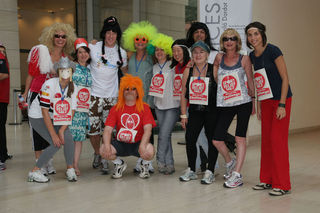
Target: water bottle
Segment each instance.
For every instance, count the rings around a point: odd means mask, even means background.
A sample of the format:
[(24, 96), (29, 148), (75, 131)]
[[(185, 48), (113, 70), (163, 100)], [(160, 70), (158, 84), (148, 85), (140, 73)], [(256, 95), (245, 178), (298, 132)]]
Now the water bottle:
[(19, 103), (18, 105), (21, 110), (24, 109), (25, 109), (29, 106), (28, 105), (25, 100), (21, 94), (18, 95)]

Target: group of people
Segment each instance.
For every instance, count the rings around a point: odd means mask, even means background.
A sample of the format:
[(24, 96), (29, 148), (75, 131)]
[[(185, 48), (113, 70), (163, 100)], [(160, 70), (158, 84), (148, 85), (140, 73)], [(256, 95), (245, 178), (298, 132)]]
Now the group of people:
[[(85, 39), (75, 37), (74, 29), (69, 24), (57, 23), (44, 29), (39, 40), (41, 44), (32, 48), (28, 57), (29, 71), (23, 96), (28, 100), (28, 114), (36, 161), (34, 168), (29, 172), (28, 181), (49, 182), (48, 174), (55, 174), (52, 158), (62, 145), (67, 165), (66, 177), (70, 181), (76, 181), (80, 174), (79, 161), (83, 142), (88, 134), (94, 151), (93, 168), (100, 168), (103, 173), (109, 173), (108, 161), (114, 163), (113, 178), (121, 178), (127, 166), (121, 156), (138, 156), (137, 164), (133, 170), (142, 178), (148, 178), (154, 171), (152, 160), (155, 154), (158, 172), (169, 175), (175, 172), (171, 135), (177, 121), (181, 121), (181, 125), (186, 131), (185, 136), (188, 167), (178, 179), (185, 182), (198, 178), (196, 161), (199, 154), (198, 142), (206, 150), (207, 160), (200, 163), (203, 174), (201, 184), (210, 184), (214, 182), (218, 152), (222, 155), (225, 161), (226, 169), (224, 187), (233, 188), (243, 185), (243, 177), (241, 173), (246, 153), (246, 137), (250, 116), (256, 113), (262, 124), (262, 133), (260, 183), (252, 188), (256, 190), (272, 189), (269, 195), (283, 195), (289, 193), (291, 188), (289, 171), (288, 134), (292, 93), (289, 84), (285, 62), (279, 48), (267, 42), (265, 26), (259, 22), (250, 23), (245, 29), (247, 40), (247, 46), (253, 49), (249, 56), (240, 54), (242, 43), (239, 33), (234, 29), (228, 27), (220, 36), (220, 52), (212, 46), (208, 27), (202, 22), (193, 22), (185, 38), (174, 40), (169, 36), (158, 32), (155, 26), (146, 21), (131, 24), (122, 34), (117, 18), (112, 16), (105, 19), (100, 35), (101, 41), (93, 41), (89, 44)], [(235, 136), (237, 151), (235, 159), (231, 156), (225, 142), (229, 127), (235, 116), (237, 117)], [(155, 119), (159, 128), (157, 151), (154, 147), (153, 129), (156, 125)], [(1, 65), (1, 74), (6, 72)]]

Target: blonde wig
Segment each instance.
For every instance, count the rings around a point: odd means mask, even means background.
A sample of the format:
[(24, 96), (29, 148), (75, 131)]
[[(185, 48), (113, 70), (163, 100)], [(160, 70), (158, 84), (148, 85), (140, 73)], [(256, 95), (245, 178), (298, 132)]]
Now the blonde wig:
[(77, 38), (75, 32), (74, 28), (69, 24), (59, 23), (54, 23), (54, 24), (43, 29), (42, 33), (39, 39), (40, 43), (48, 47), (50, 53), (53, 50), (54, 46), (54, 35), (59, 31), (63, 31), (66, 35), (66, 43), (63, 49), (63, 52), (69, 55), (73, 52), (74, 48), (73, 46), (76, 39)]
[(144, 111), (144, 104), (143, 99), (144, 95), (143, 84), (142, 80), (138, 77), (135, 77), (129, 74), (126, 74), (126, 75), (122, 77), (120, 81), (120, 85), (118, 97), (118, 101), (116, 105), (116, 110), (119, 111), (119, 110), (122, 111), (125, 105), (124, 92), (127, 88), (136, 88), (137, 96), (136, 105), (136, 109), (139, 113), (140, 112)]
[(242, 47), (242, 43), (241, 38), (239, 34), (235, 29), (231, 28), (227, 28), (222, 34), (220, 37), (220, 49), (221, 51), (226, 52), (226, 48), (225, 50), (224, 45), (223, 38), (229, 36), (227, 37), (231, 37), (236, 36), (237, 37), (236, 52), (239, 52), (240, 51)]

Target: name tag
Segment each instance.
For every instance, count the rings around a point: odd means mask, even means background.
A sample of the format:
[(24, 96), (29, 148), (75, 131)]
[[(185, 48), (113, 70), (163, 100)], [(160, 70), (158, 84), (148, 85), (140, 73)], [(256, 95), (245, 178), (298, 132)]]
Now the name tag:
[(207, 77), (201, 77), (199, 80), (198, 77), (191, 77), (189, 87), (189, 103), (191, 104), (208, 105), (208, 92), (209, 78)]
[(78, 85), (79, 91), (78, 89), (77, 100), (77, 111), (82, 112), (89, 112), (90, 101), (91, 89), (89, 87), (79, 86)]
[(158, 73), (154, 75), (151, 81), (151, 84), (149, 90), (149, 95), (161, 98), (163, 98), (164, 94), (164, 90), (166, 85), (167, 73), (161, 73), (163, 74)]
[(264, 68), (254, 71), (254, 77), (255, 85), (257, 93), (257, 97), (259, 101), (268, 99), (273, 98), (273, 94), (269, 83), (268, 78), (266, 74), (265, 68)]
[(219, 86), (221, 86), (222, 90), (223, 99), (225, 103), (233, 103), (237, 101), (243, 100), (243, 95), (241, 89), (239, 78), (237, 74), (235, 73), (229, 73), (225, 75), (224, 75), (219, 78)]
[(54, 99), (53, 114), (53, 121), (54, 125), (71, 125), (72, 123), (72, 115), (71, 102), (71, 98), (64, 98), (64, 100), (61, 100), (61, 98), (56, 98)]

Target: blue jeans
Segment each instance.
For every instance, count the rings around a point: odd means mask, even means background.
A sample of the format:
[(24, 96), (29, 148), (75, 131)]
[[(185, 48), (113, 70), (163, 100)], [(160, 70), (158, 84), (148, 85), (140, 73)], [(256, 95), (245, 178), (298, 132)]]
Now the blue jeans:
[(178, 108), (174, 108), (163, 110), (158, 109), (156, 108), (155, 110), (157, 117), (159, 129), (158, 141), (157, 152), (156, 159), (157, 157), (157, 162), (163, 164), (163, 165), (172, 166), (174, 165), (173, 152), (172, 146), (171, 139), (172, 132), (176, 123), (179, 119), (180, 109)]

